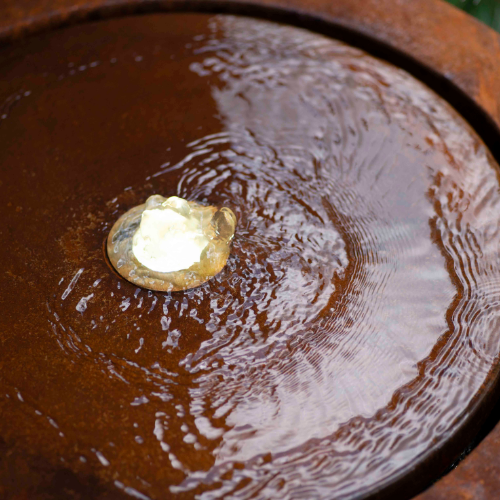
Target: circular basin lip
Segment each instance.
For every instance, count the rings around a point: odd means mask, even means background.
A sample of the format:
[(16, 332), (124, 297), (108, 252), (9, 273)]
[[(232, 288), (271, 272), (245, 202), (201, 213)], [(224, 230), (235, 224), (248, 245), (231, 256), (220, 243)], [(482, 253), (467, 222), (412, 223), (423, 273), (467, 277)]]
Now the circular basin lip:
[[(164, 12), (195, 12), (236, 14), (272, 20), (300, 27), (344, 41), (405, 70), (427, 85), (451, 104), (468, 121), (500, 164), (500, 39), (500, 35), (487, 26), (442, 0), (405, 0), (395, 3), (391, 0), (81, 0), (21, 0), (3, 0), (0, 10), (0, 48), (27, 36), (80, 23), (130, 15)], [(452, 30), (443, 30), (444, 21), (453, 26)]]
[[(137, 0), (93, 0), (88, 3), (78, 0), (25, 0), (23, 8), (16, 5), (18, 0), (6, 0), (0, 10), (0, 48), (32, 35), (76, 24), (131, 15), (165, 12), (225, 13), (267, 19), (300, 27), (344, 41), (405, 70), (426, 84), (454, 107), (470, 124), (486, 144), (496, 159), (500, 159), (500, 37), (492, 30), (440, 0), (424, 0), (415, 3), (420, 11), (419, 22), (412, 22), (412, 2), (408, 0), (394, 4), (392, 0)], [(489, 374), (468, 410), (468, 414), (452, 436), (448, 436), (432, 449), (389, 478), (373, 485), (370, 491), (358, 491), (356, 499), (410, 498), (424, 490), (443, 474), (464, 451), (464, 443), (468, 444), (476, 435), (500, 396), (500, 362)], [(425, 47), (426, 37), (416, 44), (414, 39), (424, 33), (430, 39), (440, 37), (439, 26), (428, 21), (435, 14), (446, 15), (461, 28), (447, 32), (438, 52), (449, 53), (450, 65), (440, 56), (429, 61)], [(470, 67), (467, 74), (458, 70), (464, 63), (459, 58), (474, 60), (479, 49), (482, 57), (480, 66)], [(389, 32), (395, 41), (388, 41)], [(462, 51), (454, 51), (454, 47), (460, 47)]]

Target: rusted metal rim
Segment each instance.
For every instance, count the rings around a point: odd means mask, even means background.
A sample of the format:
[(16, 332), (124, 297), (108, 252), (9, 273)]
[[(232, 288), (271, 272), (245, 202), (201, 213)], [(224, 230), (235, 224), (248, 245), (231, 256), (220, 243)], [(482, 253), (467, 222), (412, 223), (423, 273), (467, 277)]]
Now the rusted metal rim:
[(177, 12), (182, 11), (231, 13), (269, 19), (306, 28), (347, 42), (404, 69), (425, 83), (454, 106), (478, 133), (498, 160), (500, 155), (500, 70), (497, 70), (500, 57), (500, 35), (468, 15), (439, 0), (402, 1), (396, 4), (390, 0), (279, 0), (89, 0), (23, 0), (24, 7), (19, 7), (17, 0), (6, 0), (0, 8), (0, 47), (36, 33), (80, 23), (122, 16), (161, 12)]
[[(244, 1), (232, 0), (94, 0), (84, 3), (80, 0), (25, 0), (20, 8), (18, 0), (6, 0), (0, 10), (0, 45), (8, 44), (33, 34), (78, 23), (126, 15), (157, 12), (186, 11), (232, 13), (270, 19), (307, 28), (342, 40), (359, 47), (408, 71), (425, 83), (448, 101), (465, 117), (486, 143), (496, 158), (500, 158), (500, 38), (494, 31), (439, 0), (404, 0), (396, 4), (391, 0), (269, 0)], [(467, 419), (455, 435), (420, 459), (419, 463), (386, 482), (376, 485), (375, 491), (366, 492), (363, 498), (409, 498), (423, 489), (446, 469), (464, 450), (464, 446), (477, 432), (500, 395), (498, 365), (496, 371), (490, 374)], [(432, 490), (421, 498), (436, 498)]]

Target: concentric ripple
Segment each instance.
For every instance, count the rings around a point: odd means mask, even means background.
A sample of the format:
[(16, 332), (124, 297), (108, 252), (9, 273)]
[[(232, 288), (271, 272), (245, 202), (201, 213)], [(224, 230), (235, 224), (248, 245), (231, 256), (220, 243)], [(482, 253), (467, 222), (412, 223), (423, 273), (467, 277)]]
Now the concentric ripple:
[[(489, 374), (496, 370), (500, 341), (500, 195), (497, 166), (476, 134), (444, 101), (406, 73), (347, 45), (300, 29), (239, 17), (172, 14), (111, 21), (78, 29), (82, 46), (106, 28), (108, 33), (136, 33), (132, 46), (121, 46), (123, 61), (132, 58), (144, 67), (123, 73), (95, 64), (96, 79), (82, 75), (73, 88), (53, 79), (40, 91), (42, 105), (62, 95), (63, 102), (87, 87), (99, 98), (86, 109), (73, 111), (77, 120), (95, 112), (98, 123), (123, 123), (129, 111), (136, 118), (110, 148), (135, 148), (141, 164), (118, 151), (115, 164), (105, 165), (117, 176), (103, 180), (71, 178), (56, 181), (64, 187), (84, 185), (61, 202), (71, 210), (60, 213), (50, 199), (39, 202), (61, 222), (55, 228), (60, 262), (45, 258), (54, 271), (45, 279), (44, 310), (39, 345), (50, 346), (55, 375), (41, 394), (23, 394), (21, 371), (12, 370), (8, 389), (37, 414), (51, 419), (62, 436), (53, 451), (42, 451), (52, 435), (44, 426), (33, 448), (53, 460), (59, 458), (76, 474), (90, 474), (136, 498), (348, 498), (364, 495), (411, 469), (450, 437), (469, 416)], [(194, 290), (169, 294), (152, 293), (122, 281), (107, 269), (100, 246), (115, 218), (154, 192), (233, 209), (239, 222), (228, 266), (213, 280)], [(165, 125), (177, 106), (187, 107), (178, 123)], [(23, 442), (17, 422), (10, 422), (9, 432)], [(72, 139), (63, 139), (57, 147), (69, 154)], [(155, 122), (155, 140), (141, 131)], [(150, 95), (135, 95), (149, 81)], [(75, 394), (70, 394), (61, 380), (63, 372)], [(112, 96), (119, 84), (123, 102)], [(100, 160), (98, 148), (86, 161)]]

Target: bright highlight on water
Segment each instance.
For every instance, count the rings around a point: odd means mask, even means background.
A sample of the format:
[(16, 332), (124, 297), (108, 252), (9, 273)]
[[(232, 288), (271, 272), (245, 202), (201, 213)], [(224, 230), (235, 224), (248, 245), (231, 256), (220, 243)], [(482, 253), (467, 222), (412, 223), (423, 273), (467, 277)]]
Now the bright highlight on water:
[(230, 244), (234, 236), (236, 224), (236, 217), (230, 209), (225, 207), (220, 209), (210, 206), (206, 206), (174, 196), (167, 199), (159, 195), (152, 195), (145, 203), (128, 211), (114, 225), (108, 238), (108, 256), (112, 264), (122, 277), (136, 284), (154, 290), (169, 291), (184, 290), (198, 286), (217, 274), (224, 268), (230, 252)]
[(140, 225), (133, 238), (133, 252), (137, 260), (147, 268), (160, 272), (173, 272), (188, 269), (194, 264), (200, 262), (201, 256), (209, 241), (203, 232), (202, 223), (191, 210), (189, 204), (186, 200), (174, 196), (169, 198), (157, 207), (143, 211)]

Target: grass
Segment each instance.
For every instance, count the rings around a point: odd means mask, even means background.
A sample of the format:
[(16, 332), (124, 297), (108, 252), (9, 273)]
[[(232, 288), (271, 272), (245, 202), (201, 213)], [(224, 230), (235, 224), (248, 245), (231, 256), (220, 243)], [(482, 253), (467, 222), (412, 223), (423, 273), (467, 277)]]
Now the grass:
[(500, 0), (446, 0), (450, 3), (467, 12), (494, 29), (500, 32)]

